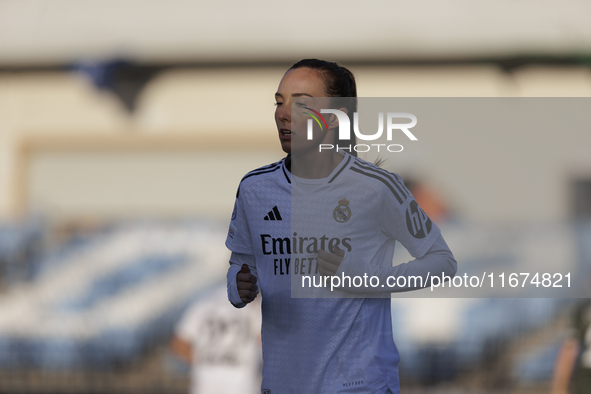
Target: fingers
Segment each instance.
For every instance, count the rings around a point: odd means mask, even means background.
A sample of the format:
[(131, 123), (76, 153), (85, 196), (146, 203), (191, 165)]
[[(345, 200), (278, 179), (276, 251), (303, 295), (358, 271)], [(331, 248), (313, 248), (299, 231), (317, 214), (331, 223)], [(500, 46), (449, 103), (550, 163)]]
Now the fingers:
[(319, 264), (319, 274), (322, 276), (334, 276), (336, 273), (336, 271), (333, 272), (333, 271), (327, 268), (320, 264), (320, 261)]
[(239, 295), (243, 303), (248, 303), (252, 301), (256, 298), (258, 288), (257, 284), (257, 277), (251, 274), (248, 265), (243, 264), (240, 271), (236, 274), (236, 281)]
[[(247, 289), (240, 289), (240, 287), (239, 286), (238, 292), (241, 299), (243, 303), (249, 303), (253, 301), (256, 298), (257, 294), (256, 290)], [(256, 289), (256, 285), (255, 288)]]
[(256, 284), (257, 280), (257, 277), (251, 274), (250, 269), (247, 264), (243, 264), (240, 271), (238, 272), (236, 276), (237, 282), (245, 282), (249, 283)]
[(256, 298), (257, 294), (256, 292), (246, 291), (242, 290), (244, 291), (239, 291), (240, 298), (243, 303), (247, 304), (251, 302)]
[(343, 259), (343, 256), (341, 256), (327, 252), (323, 250), (319, 250), (318, 253), (318, 258), (331, 265), (336, 266), (338, 267)]
[(333, 249), (334, 253), (338, 256), (342, 258), (344, 257), (345, 253), (346, 252), (339, 247), (340, 246), (335, 246)]
[(323, 250), (319, 250), (317, 260), (319, 268), (319, 273), (322, 275), (335, 275), (343, 259), (344, 255), (344, 251), (337, 247), (333, 249), (336, 254), (329, 253)]
[(237, 283), (241, 283), (253, 285), (256, 289), (257, 277), (249, 273), (243, 273), (239, 272), (236, 276)]

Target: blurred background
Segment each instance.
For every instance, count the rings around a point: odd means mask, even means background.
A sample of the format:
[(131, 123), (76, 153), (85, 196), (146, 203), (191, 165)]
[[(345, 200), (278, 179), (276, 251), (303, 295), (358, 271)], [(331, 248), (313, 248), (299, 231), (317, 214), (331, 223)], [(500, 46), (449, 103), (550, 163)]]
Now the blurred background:
[[(224, 241), (238, 183), (247, 171), (282, 158), (273, 121), (274, 92), (285, 70), (300, 58), (315, 57), (340, 62), (357, 74), (359, 97), (578, 97), (577, 105), (589, 107), (591, 94), (591, 3), (579, 0), (511, 1), (379, 1), (362, 4), (356, 1), (279, 3), (262, 0), (210, 2), (175, 0), (0, 0), (0, 393), (188, 393), (190, 371), (172, 342), (178, 321), (190, 305), (203, 299), (224, 282), (228, 256)], [(439, 149), (451, 152), (449, 161), (436, 154), (406, 155), (396, 167), (386, 161), (384, 167), (402, 174), (422, 207), (442, 229), (463, 273), (494, 265), (513, 272), (537, 259), (556, 261), (557, 271), (565, 267), (580, 275), (588, 275), (591, 259), (591, 123), (547, 134), (524, 128), (516, 135), (502, 130), (497, 137), (482, 134), (438, 139)], [(562, 343), (570, 335), (572, 308), (577, 299), (396, 299), (392, 307), (395, 339), (400, 351), (403, 392), (438, 393), (549, 392), (553, 366)]]

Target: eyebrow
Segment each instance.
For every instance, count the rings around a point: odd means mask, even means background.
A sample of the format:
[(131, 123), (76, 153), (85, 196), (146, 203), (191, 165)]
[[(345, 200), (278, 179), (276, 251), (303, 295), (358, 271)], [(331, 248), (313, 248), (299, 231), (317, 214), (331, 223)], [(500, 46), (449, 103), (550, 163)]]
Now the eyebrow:
[[(295, 97), (302, 97), (304, 96), (309, 97), (313, 97), (312, 95), (305, 93), (295, 93), (290, 96)], [(283, 98), (283, 95), (279, 93), (275, 93), (275, 96)]]

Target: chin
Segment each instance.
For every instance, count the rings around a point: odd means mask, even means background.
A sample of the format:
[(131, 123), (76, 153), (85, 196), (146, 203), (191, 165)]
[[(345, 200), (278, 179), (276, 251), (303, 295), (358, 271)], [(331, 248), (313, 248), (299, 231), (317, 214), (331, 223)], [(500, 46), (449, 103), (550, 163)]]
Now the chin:
[(286, 153), (289, 154), (291, 153), (291, 143), (289, 142), (282, 142), (281, 145), (282, 150)]

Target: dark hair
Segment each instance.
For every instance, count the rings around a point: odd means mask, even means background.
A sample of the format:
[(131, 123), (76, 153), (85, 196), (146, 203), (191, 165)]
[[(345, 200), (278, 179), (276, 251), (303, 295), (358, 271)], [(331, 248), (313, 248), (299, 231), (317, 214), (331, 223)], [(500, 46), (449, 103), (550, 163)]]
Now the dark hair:
[[(307, 68), (319, 71), (322, 78), (327, 96), (337, 98), (334, 103), (336, 108), (347, 108), (351, 126), (353, 125), (353, 115), (357, 110), (357, 94), (355, 77), (351, 71), (344, 67), (340, 66), (336, 63), (317, 59), (304, 59), (297, 62), (288, 69)], [(340, 140), (341, 144), (346, 146), (350, 144), (355, 146), (356, 140), (353, 133), (350, 140)], [(355, 156), (358, 154), (352, 148), (350, 153)], [(338, 136), (334, 138), (338, 140)]]

